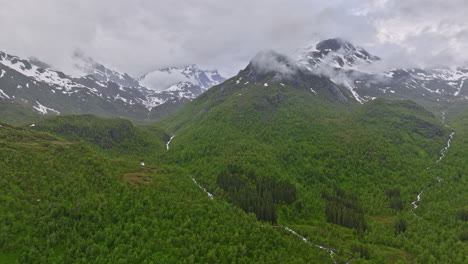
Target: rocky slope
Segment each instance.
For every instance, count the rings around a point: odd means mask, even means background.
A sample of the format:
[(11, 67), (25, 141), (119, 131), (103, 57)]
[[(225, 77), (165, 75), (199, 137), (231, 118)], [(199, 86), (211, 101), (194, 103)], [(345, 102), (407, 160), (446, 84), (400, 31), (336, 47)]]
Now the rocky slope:
[(9, 116), (17, 115), (17, 123), (34, 118), (34, 114), (27, 114), (28, 118), (24, 118), (22, 112), (31, 112), (43, 115), (74, 114), (90, 113), (108, 117), (122, 117), (139, 120), (159, 118), (173, 112), (180, 106), (193, 99), (207, 89), (224, 79), (218, 75), (210, 79), (207, 74), (197, 68), (193, 73), (198, 78), (196, 83), (185, 81), (172, 83), (164, 89), (158, 91), (141, 86), (138, 80), (125, 73), (121, 73), (106, 67), (87, 57), (76, 55), (77, 61), (77, 67), (83, 71), (85, 75), (81, 77), (75, 77), (53, 69), (46, 64), (35, 59), (28, 60), (0, 52), (0, 100), (2, 107), (1, 111)]
[(356, 46), (342, 39), (328, 39), (320, 42), (315, 46), (303, 49), (298, 57), (297, 62), (313, 72), (329, 76), (333, 80), (346, 86), (352, 91), (356, 99), (362, 103), (377, 97), (385, 97), (395, 99), (407, 99), (415, 101), (429, 108), (434, 108), (450, 102), (468, 100), (468, 86), (464, 83), (468, 76), (468, 66), (464, 66), (441, 68), (430, 68), (420, 69), (416, 68), (406, 69), (392, 69), (384, 72), (372, 71), (372, 65), (379, 62), (380, 58), (371, 54), (364, 49)]

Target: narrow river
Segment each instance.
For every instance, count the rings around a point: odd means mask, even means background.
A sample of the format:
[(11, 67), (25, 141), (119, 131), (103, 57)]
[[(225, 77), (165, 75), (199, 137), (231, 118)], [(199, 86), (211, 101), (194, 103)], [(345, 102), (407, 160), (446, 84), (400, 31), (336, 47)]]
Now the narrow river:
[(208, 197), (212, 199), (214, 198), (213, 194), (207, 191), (206, 188), (202, 187), (196, 180), (196, 179), (192, 177), (192, 181), (202, 190), (206, 193)]
[[(317, 244), (315, 244), (305, 238), (289, 227), (285, 226), (271, 226), (274, 228), (282, 228), (296, 236), (300, 238), (302, 241), (310, 246), (315, 247), (328, 252), (330, 255), (331, 259), (333, 262), (333, 264), (337, 264), (335, 257), (338, 253), (341, 253), (339, 250), (332, 248), (325, 247)], [(192, 177), (192, 181), (202, 190), (205, 192), (210, 199), (214, 199), (214, 198), (213, 194), (207, 191), (207, 189), (202, 186), (197, 182), (195, 178)], [(351, 257), (344, 263), (348, 264), (352, 262), (352, 261), (357, 257), (349, 253), (344, 252), (342, 253), (348, 255)]]
[(170, 144), (173, 139), (175, 136), (176, 135), (172, 135), (169, 140), (166, 144), (166, 150), (168, 151), (170, 147)]
[[(296, 236), (300, 238), (302, 241), (310, 246), (315, 247), (328, 252), (330, 255), (330, 257), (333, 262), (333, 264), (338, 264), (334, 256), (341, 252), (337, 249), (325, 247), (317, 244), (315, 244), (309, 241), (303, 236), (302, 236), (292, 229), (286, 226), (273, 226), (271, 227), (278, 228), (282, 228)], [(204, 192), (205, 192), (210, 199), (214, 199), (214, 197), (212, 193), (211, 193), (205, 188), (198, 183), (196, 179), (192, 177), (192, 181)], [(351, 257), (344, 263), (349, 264), (357, 257), (347, 252), (343, 252), (343, 254), (349, 255)], [(169, 150), (170, 144), (175, 135), (173, 135), (167, 143), (166, 146), (167, 151)]]
[[(336, 249), (326, 247), (313, 243), (303, 236), (302, 236), (292, 229), (286, 226), (271, 226), (277, 228), (282, 228), (287, 231), (298, 237), (305, 243), (312, 247), (315, 247), (328, 252), (333, 263), (333, 264), (337, 264), (335, 257), (340, 251)], [(439, 158), (434, 163), (438, 163), (444, 159), (446, 153), (450, 147), (450, 145), (455, 135), (455, 133), (452, 128), (445, 123), (445, 112), (442, 112), (442, 121), (444, 125), (452, 130), (447, 141), (446, 146), (440, 150)], [(417, 214), (413, 211), (418, 208), (421, 201), (421, 197), (424, 192), (430, 188), (430, 187), (424, 189), (418, 193), (415, 201), (411, 202), (413, 215)], [(210, 199), (214, 199), (214, 196), (198, 183), (195, 178), (192, 177), (192, 180), (199, 188), (205, 192)], [(344, 263), (349, 264), (357, 257), (347, 252), (341, 252), (342, 253), (350, 256), (351, 257)], [(176, 135), (172, 135), (168, 142), (166, 144), (166, 150), (168, 151), (170, 148), (170, 144), (173, 139)], [(438, 176), (436, 180), (440, 183), (442, 182), (442, 178)], [(432, 168), (433, 165), (427, 168), (428, 169)]]
[[(432, 166), (427, 167), (427, 169), (430, 169), (438, 163), (442, 161), (445, 156), (445, 155), (450, 147), (455, 135), (455, 132), (452, 127), (451, 127), (445, 122), (446, 116), (445, 118), (446, 113), (442, 111), (442, 122), (446, 127), (451, 129), (452, 131), (450, 134), (446, 144), (440, 151), (439, 157)], [(421, 200), (421, 196), (423, 192), (431, 188), (429, 186), (418, 193), (417, 198), (415, 201), (411, 202), (412, 207), (413, 205), (412, 211), (415, 216), (416, 216), (416, 214), (414, 210), (418, 208)], [(442, 178), (438, 175), (437, 178), (438, 183), (442, 183)]]

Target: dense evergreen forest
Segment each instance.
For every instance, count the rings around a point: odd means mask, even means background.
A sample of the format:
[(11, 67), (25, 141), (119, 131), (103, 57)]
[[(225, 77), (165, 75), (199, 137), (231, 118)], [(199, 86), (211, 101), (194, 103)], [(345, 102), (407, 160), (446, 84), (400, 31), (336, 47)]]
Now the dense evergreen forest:
[[(53, 117), (21, 126), (2, 123), (0, 129), (0, 180), (2, 188), (0, 194), (0, 263), (351, 263), (468, 263), (467, 186), (468, 108), (458, 105), (448, 108), (444, 126), (441, 113), (433, 113), (410, 101), (373, 100), (363, 105), (337, 103), (323, 90), (315, 88), (315, 93), (278, 83), (269, 83), (267, 94), (263, 83), (253, 84), (239, 91), (232, 80), (221, 87), (213, 88), (173, 115), (155, 124), (137, 125), (123, 119), (105, 119), (90, 115)], [(446, 144), (453, 129), (455, 135), (442, 160), (440, 151)], [(421, 199), (414, 206), (418, 193)], [(175, 135), (168, 149), (167, 143)]]

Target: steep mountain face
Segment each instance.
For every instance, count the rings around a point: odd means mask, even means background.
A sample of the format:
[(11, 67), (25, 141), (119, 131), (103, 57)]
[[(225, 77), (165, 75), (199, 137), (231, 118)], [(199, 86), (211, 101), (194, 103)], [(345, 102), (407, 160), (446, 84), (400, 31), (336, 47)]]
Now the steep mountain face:
[[(330, 39), (319, 42), (315, 47), (310, 47), (302, 50), (298, 58), (299, 63), (313, 72), (328, 76), (333, 80), (346, 86), (352, 91), (356, 99), (362, 103), (369, 100), (379, 97), (398, 99), (407, 99), (415, 101), (433, 110), (437, 110), (441, 107), (447, 107), (448, 102), (468, 100), (468, 86), (464, 84), (468, 76), (468, 67), (437, 68), (423, 69), (395, 69), (384, 72), (369, 72), (373, 64), (380, 61), (379, 57), (372, 55), (367, 51), (341, 39)], [(363, 66), (367, 66), (364, 71)]]
[(362, 94), (364, 98), (369, 99), (376, 97), (383, 97), (399, 99), (409, 99), (417, 102), (429, 108), (433, 108), (437, 105), (444, 107), (453, 102), (458, 101), (466, 101), (468, 98), (468, 86), (464, 84), (468, 76), (468, 68), (464, 67), (457, 67), (455, 68), (414, 69), (397, 69), (386, 72), (382, 74), (354, 74), (353, 86), (358, 93)]
[(136, 87), (140, 86), (137, 80), (132, 77), (126, 73), (121, 73), (115, 70), (110, 69), (103, 65), (94, 61), (92, 58), (86, 56), (79, 52), (75, 52), (73, 55), (75, 62), (75, 67), (86, 75), (91, 75), (98, 80), (102, 82), (113, 82), (121, 86), (126, 87)]
[(173, 113), (177, 110), (182, 106), (199, 96), (203, 91), (200, 87), (190, 82), (179, 82), (162, 91), (158, 91), (148, 90), (149, 91), (146, 97), (147, 99), (145, 105), (150, 112), (148, 114), (148, 119), (158, 119), (166, 116)]
[(145, 114), (148, 110), (142, 105), (146, 100), (145, 96), (139, 89), (124, 87), (112, 82), (102, 82), (98, 80), (91, 75), (79, 78), (75, 78), (49, 68), (45, 69), (32, 64), (28, 61), (0, 52), (0, 100), (5, 103), (19, 107), (31, 109), (42, 115), (48, 115), (86, 113), (93, 113), (104, 116), (122, 116), (134, 119)]
[(342, 39), (330, 39), (319, 42), (316, 46), (313, 46), (303, 49), (299, 57), (299, 62), (307, 67), (311, 70), (315, 68), (338, 69), (352, 69), (357, 66), (365, 64), (370, 64), (381, 59), (379, 57), (372, 55), (362, 48), (356, 47), (352, 44)]
[(321, 92), (330, 98), (345, 104), (350, 100), (349, 92), (337, 85), (327, 78), (321, 77), (313, 73), (285, 56), (273, 51), (268, 51), (266, 52), (261, 52), (255, 56), (249, 65), (237, 76), (236, 85), (243, 81), (245, 86), (245, 84), (263, 82), (264, 86), (268, 86), (268, 82), (280, 83), (282, 86), (286, 84), (297, 89), (305, 90), (313, 94), (319, 94), (316, 92)]
[(191, 83), (195, 86), (200, 87), (204, 92), (208, 89), (225, 81), (225, 78), (220, 75), (216, 70), (212, 71), (207, 70), (203, 70), (199, 68), (195, 65), (190, 65), (183, 68), (172, 67), (153, 71), (147, 73), (140, 77), (139, 80), (142, 85), (148, 88), (156, 90), (164, 90), (171, 86), (180, 82)]
[[(317, 108), (317, 115), (325, 109), (341, 109), (355, 105), (357, 102), (347, 88), (334, 83), (327, 77), (316, 75), (287, 57), (272, 51), (258, 53), (244, 70), (240, 71), (238, 75), (211, 89), (196, 98), (190, 106), (172, 115), (166, 120), (177, 120), (169, 130), (183, 126), (184, 122), (190, 122), (194, 119), (202, 117), (201, 113), (213, 111), (221, 104), (227, 104), (231, 106), (238, 106), (240, 110), (245, 107), (260, 110), (274, 108), (281, 106), (294, 98), (301, 97), (322, 107)], [(228, 122), (228, 116), (221, 117)]]
[(48, 64), (47, 63), (42, 61), (35, 57), (32, 57), (27, 60), (31, 63), (31, 64), (36, 66), (40, 68), (47, 69), (51, 69), (52, 67)]
[[(185, 72), (197, 77), (202, 87), (191, 82), (180, 82), (172, 83), (163, 90), (157, 91), (141, 86), (138, 81), (127, 74), (112, 70), (86, 57), (77, 55), (75, 57), (79, 63), (78, 67), (88, 75), (81, 77), (74, 77), (55, 70), (46, 64), (36, 59), (26, 60), (0, 52), (0, 100), (2, 104), (2, 113), (6, 114), (2, 119), (11, 122), (20, 122), (33, 120), (41, 115), (76, 114), (91, 113), (107, 117), (122, 117), (139, 120), (160, 118), (173, 112), (187, 102), (192, 100), (214, 84), (223, 78), (215, 74), (210, 75), (199, 70), (191, 72), (188, 67)], [(16, 115), (17, 118), (10, 118)]]
[[(137, 87), (147, 99), (139, 101), (151, 112), (158, 112), (154, 109), (169, 108), (166, 104), (170, 104), (172, 109), (177, 105), (182, 105), (186, 102), (192, 100), (206, 90), (226, 80), (216, 71), (201, 70), (195, 65), (191, 65), (184, 68), (180, 68), (172, 67), (150, 72), (137, 79), (132, 77), (126, 73), (121, 73), (96, 62), (91, 58), (75, 52), (74, 56), (76, 60), (76, 67), (86, 74), (91, 75), (98, 80), (102, 82), (113, 82), (123, 87)], [(149, 116), (154, 115), (150, 112)]]

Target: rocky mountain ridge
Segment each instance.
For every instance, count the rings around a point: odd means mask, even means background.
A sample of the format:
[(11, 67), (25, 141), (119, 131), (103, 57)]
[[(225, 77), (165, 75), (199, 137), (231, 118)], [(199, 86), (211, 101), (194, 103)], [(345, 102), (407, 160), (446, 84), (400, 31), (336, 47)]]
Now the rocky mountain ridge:
[[(109, 117), (121, 117), (140, 120), (158, 118), (169, 114), (185, 103), (193, 99), (204, 91), (217, 83), (214, 79), (203, 82), (203, 88), (188, 81), (172, 83), (164, 90), (158, 91), (141, 86), (138, 80), (125, 73), (121, 73), (96, 62), (92, 58), (78, 57), (81, 62), (79, 67), (84, 72), (84, 76), (75, 77), (53, 69), (46, 64), (34, 59), (28, 60), (0, 52), (0, 101), (6, 106), (25, 109), (42, 115), (73, 114), (91, 113)], [(193, 66), (197, 75), (203, 81), (204, 71)], [(218, 75), (217, 80), (221, 81), (222, 77)]]

